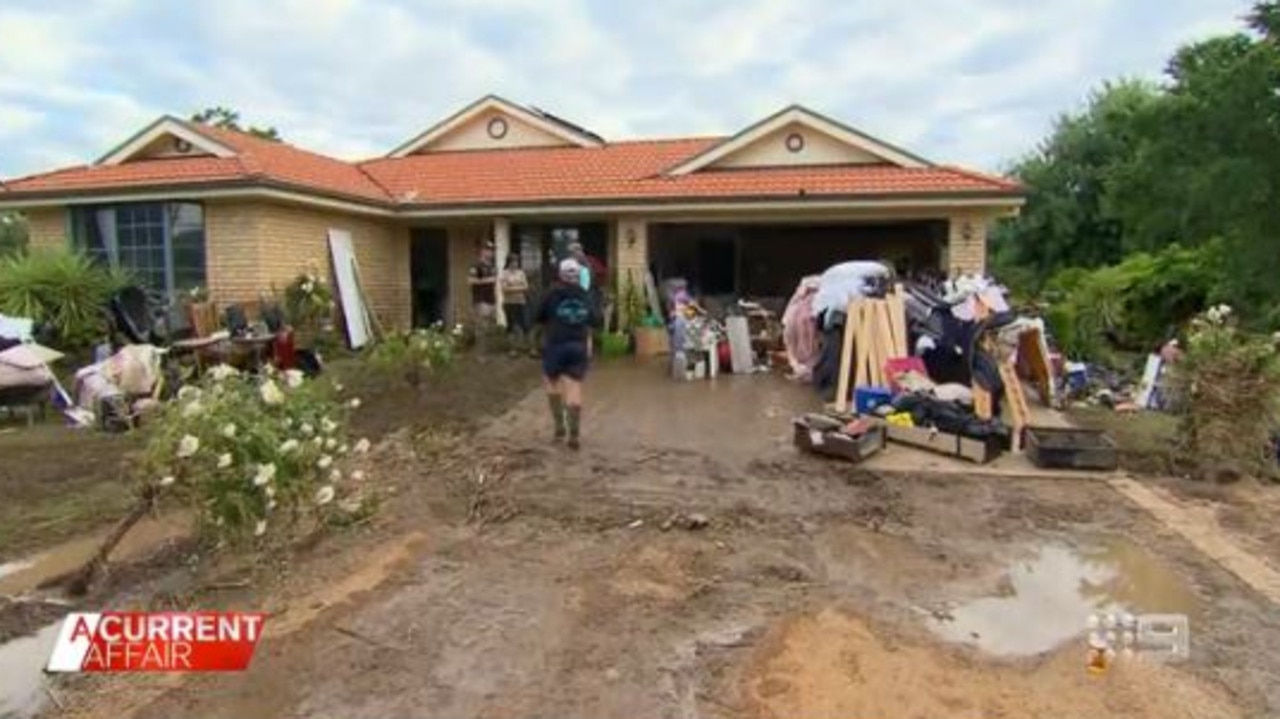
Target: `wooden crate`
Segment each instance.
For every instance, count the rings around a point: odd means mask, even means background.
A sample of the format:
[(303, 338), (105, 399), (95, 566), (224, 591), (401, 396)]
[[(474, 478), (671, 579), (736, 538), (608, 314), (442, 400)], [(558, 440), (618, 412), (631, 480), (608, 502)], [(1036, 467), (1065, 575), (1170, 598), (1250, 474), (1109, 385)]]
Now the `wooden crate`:
[(885, 433), (883, 426), (874, 426), (855, 438), (838, 430), (824, 430), (811, 427), (803, 418), (797, 418), (793, 421), (795, 446), (804, 451), (841, 458), (854, 462), (860, 462), (880, 451), (885, 445)]
[(889, 441), (963, 459), (980, 464), (984, 464), (998, 457), (1001, 452), (1002, 440), (998, 437), (991, 437), (984, 440), (970, 438), (920, 427), (910, 427), (890, 425), (887, 428), (887, 437)]

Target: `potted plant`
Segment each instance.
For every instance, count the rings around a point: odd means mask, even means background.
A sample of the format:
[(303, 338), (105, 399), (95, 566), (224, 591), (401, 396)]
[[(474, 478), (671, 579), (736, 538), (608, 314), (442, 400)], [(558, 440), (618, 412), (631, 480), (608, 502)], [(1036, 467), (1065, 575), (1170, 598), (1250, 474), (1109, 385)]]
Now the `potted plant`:
[(284, 290), (285, 312), (289, 323), (294, 327), (298, 346), (313, 346), (319, 334), (332, 330), (332, 315), (334, 306), (332, 290), (312, 268), (297, 275)]
[(629, 273), (623, 286), (622, 303), (626, 325), (630, 330), (634, 340), (636, 357), (650, 357), (666, 354), (669, 350), (669, 339), (666, 326), (661, 319), (650, 314), (643, 292)]

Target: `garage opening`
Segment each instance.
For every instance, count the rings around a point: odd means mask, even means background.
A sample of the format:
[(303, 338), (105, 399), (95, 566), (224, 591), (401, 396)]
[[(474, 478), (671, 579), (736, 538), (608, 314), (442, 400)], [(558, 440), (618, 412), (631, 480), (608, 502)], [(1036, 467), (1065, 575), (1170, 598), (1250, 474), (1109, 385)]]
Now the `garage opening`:
[(854, 260), (875, 260), (890, 263), (901, 277), (941, 276), (944, 268), (948, 225), (944, 219), (900, 222), (804, 224), (658, 224), (651, 229), (649, 255), (657, 279), (684, 278), (697, 297), (723, 299), (746, 296), (754, 299), (789, 298), (804, 275), (819, 274), (834, 264)]

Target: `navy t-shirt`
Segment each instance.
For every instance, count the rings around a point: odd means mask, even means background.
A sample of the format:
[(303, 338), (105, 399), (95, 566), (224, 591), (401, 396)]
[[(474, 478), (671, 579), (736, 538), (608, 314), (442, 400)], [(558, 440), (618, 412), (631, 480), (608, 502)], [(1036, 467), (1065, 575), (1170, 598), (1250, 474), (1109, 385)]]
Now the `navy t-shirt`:
[(557, 283), (543, 299), (536, 315), (536, 322), (546, 326), (545, 343), (549, 345), (574, 342), (585, 343), (592, 329), (601, 326), (602, 320), (599, 312), (587, 291), (580, 286)]

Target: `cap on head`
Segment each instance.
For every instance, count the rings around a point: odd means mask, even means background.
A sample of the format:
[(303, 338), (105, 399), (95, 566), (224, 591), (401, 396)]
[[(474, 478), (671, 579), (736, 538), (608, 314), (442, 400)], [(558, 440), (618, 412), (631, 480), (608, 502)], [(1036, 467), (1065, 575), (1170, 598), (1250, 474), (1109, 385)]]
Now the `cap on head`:
[(568, 258), (563, 260), (559, 264), (559, 276), (562, 281), (573, 283), (579, 280), (580, 264), (574, 259)]

